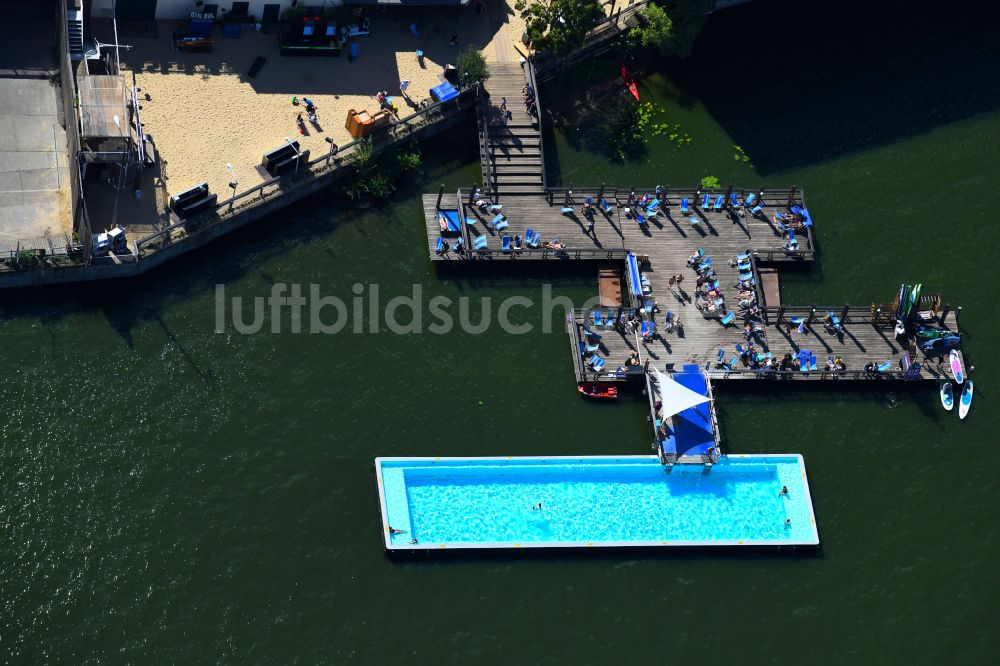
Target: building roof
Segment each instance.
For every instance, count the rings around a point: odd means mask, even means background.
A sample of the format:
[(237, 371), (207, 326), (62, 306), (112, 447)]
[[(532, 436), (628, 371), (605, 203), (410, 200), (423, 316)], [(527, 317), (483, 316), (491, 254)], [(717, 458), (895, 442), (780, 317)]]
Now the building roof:
[[(113, 75), (89, 75), (78, 78), (78, 83), (80, 110), (83, 137), (114, 137), (129, 136), (129, 118), (125, 83), (121, 76)], [(116, 114), (119, 118), (120, 127), (113, 121)]]

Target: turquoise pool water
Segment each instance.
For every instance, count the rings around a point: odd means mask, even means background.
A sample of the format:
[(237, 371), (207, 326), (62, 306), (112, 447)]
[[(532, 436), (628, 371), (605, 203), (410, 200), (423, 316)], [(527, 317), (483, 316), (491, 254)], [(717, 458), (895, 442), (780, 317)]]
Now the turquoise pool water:
[[(382, 458), (376, 460), (386, 548), (692, 545), (818, 544), (818, 536), (802, 457), (798, 456), (728, 456), (709, 469), (699, 465), (675, 465), (668, 473), (653, 456), (558, 458)], [(789, 493), (778, 494), (784, 485)]]

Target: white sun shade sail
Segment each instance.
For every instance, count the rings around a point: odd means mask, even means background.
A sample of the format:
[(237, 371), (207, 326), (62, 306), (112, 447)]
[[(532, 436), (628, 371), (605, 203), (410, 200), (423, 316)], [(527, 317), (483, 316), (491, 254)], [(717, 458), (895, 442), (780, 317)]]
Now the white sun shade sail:
[(654, 369), (659, 391), (659, 399), (662, 403), (659, 413), (660, 419), (664, 420), (687, 409), (709, 401), (708, 397), (691, 390), (674, 381), (671, 377), (658, 370)]

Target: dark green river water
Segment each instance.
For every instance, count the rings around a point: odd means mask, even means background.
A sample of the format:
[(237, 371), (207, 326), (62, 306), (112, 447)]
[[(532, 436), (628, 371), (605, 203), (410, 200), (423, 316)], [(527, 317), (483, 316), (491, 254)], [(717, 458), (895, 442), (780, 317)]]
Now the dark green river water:
[(215, 334), (215, 284), (244, 300), (267, 296), (278, 283), (311, 284), (350, 303), (353, 284), (379, 285), (383, 303), (420, 285), (425, 297), (469, 298), (477, 321), (480, 303), (523, 294), (540, 301), (542, 284), (581, 303), (595, 291), (594, 273), (498, 272), (483, 275), (435, 271), (427, 257), (418, 193), (445, 183), (450, 190), (478, 179), (474, 131), (468, 126), (433, 148), (423, 175), (390, 206), (357, 209), (336, 198), (317, 198), (133, 282), (0, 295), (0, 343), (2, 347), (0, 483), (0, 661), (19, 664), (192, 663), (360, 664), (713, 663), (996, 664), (1000, 584), (996, 571), (998, 478), (995, 347), (1000, 344), (995, 303), (1000, 114), (1000, 45), (994, 16), (964, 4), (961, 18), (890, 4), (876, 11), (859, 4), (807, 3), (754, 3), (712, 18), (691, 61), (650, 63), (640, 84), (642, 96), (693, 139), (683, 148), (658, 135), (627, 164), (608, 159), (572, 106), (576, 90), (614, 78), (617, 63), (607, 59), (542, 91), (561, 124), (547, 145), (553, 183), (692, 184), (708, 173), (735, 184), (802, 187), (816, 223), (821, 259), (813, 272), (784, 277), (784, 301), (866, 304), (890, 299), (901, 281), (943, 286), (946, 301), (964, 307), (959, 319), (977, 383), (974, 408), (965, 423), (941, 409), (934, 389), (720, 388), (717, 393), (724, 445), (733, 452), (801, 452), (806, 460), (823, 547), (816, 556), (730, 552), (492, 556), (395, 562), (383, 555), (373, 465), (377, 455), (646, 454), (650, 443), (642, 395), (601, 406), (579, 400), (558, 314), (518, 308), (512, 318), (535, 327), (527, 334), (473, 333), (291, 333), (286, 313), (280, 333), (239, 334), (230, 322)]

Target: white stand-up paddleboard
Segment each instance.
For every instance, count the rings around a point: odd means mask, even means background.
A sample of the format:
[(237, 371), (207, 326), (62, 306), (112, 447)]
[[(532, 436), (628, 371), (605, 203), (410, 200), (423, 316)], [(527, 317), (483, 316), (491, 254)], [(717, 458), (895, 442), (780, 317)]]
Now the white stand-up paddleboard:
[(961, 386), (963, 383), (965, 378), (964, 367), (960, 356), (957, 350), (952, 350), (949, 354), (950, 368), (956, 383)]
[(973, 394), (973, 381), (970, 379), (966, 381), (961, 394), (959, 409), (959, 415), (960, 419), (964, 419), (970, 410)]
[(954, 405), (954, 396), (951, 382), (947, 380), (941, 381), (940, 392), (940, 396), (942, 405), (947, 411), (951, 411)]

